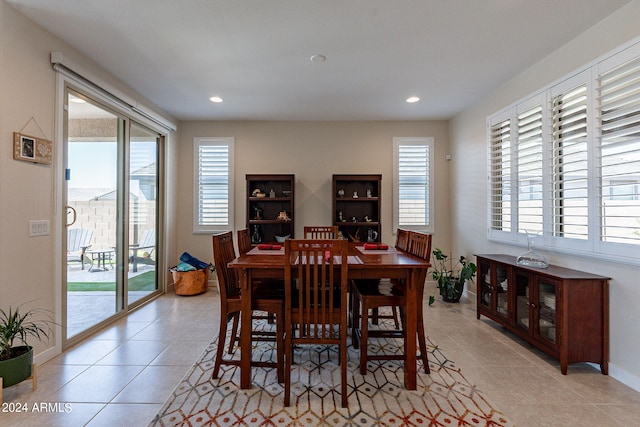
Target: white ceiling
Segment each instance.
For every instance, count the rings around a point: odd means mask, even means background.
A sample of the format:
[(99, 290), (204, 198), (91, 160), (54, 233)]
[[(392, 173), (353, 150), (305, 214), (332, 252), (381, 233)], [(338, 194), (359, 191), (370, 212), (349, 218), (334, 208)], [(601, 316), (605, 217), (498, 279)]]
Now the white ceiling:
[[(410, 120), (450, 118), (630, 1), (627, 0), (226, 0), (6, 0), (18, 10), (71, 45), (179, 120)], [(326, 62), (316, 64), (309, 59), (314, 54), (326, 55)], [(404, 99), (415, 94), (422, 101), (408, 105)], [(216, 105), (208, 100), (213, 95), (221, 96), (225, 102)]]

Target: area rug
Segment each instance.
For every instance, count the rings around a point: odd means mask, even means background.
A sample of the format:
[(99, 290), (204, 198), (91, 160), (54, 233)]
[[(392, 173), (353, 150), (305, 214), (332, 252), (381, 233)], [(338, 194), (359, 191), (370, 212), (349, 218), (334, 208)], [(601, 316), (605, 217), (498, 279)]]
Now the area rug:
[[(513, 426), (512, 422), (499, 410), (472, 384), (467, 381), (462, 373), (437, 345), (427, 338), (431, 374), (425, 374), (422, 362), (418, 363), (417, 391), (403, 389), (403, 363), (399, 361), (369, 362), (367, 375), (359, 375), (359, 352), (350, 346), (348, 353), (348, 408), (341, 408), (340, 387), (340, 374), (337, 347), (325, 346), (302, 346), (295, 349), (295, 363), (291, 372), (292, 390), (290, 407), (283, 407), (283, 385), (278, 383), (275, 369), (252, 368), (252, 389), (240, 390), (240, 372), (237, 366), (222, 366), (219, 379), (211, 379), (217, 345), (217, 339), (210, 344), (199, 360), (178, 385), (149, 426), (394, 426)], [(369, 353), (400, 352), (401, 341), (393, 339), (371, 340)], [(275, 360), (275, 350), (272, 343), (259, 343), (254, 346), (254, 359)], [(235, 349), (234, 357), (239, 357), (239, 349)]]

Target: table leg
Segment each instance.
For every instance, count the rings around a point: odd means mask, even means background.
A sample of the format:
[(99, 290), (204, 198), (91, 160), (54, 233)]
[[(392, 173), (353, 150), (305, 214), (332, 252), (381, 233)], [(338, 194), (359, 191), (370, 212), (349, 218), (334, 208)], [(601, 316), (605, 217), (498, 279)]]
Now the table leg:
[(251, 388), (251, 358), (252, 360), (251, 335), (252, 320), (251, 315), (251, 274), (250, 270), (242, 269), (240, 273), (241, 299), (241, 320), (240, 343), (241, 351), (240, 372), (241, 376), (240, 385), (241, 389), (247, 389)]
[(417, 317), (418, 308), (417, 304), (422, 302), (418, 301), (417, 282), (420, 275), (418, 269), (412, 269), (410, 272), (407, 289), (405, 334), (404, 341), (405, 348), (404, 377), (406, 390), (416, 390), (417, 386), (417, 349), (416, 340), (418, 315)]

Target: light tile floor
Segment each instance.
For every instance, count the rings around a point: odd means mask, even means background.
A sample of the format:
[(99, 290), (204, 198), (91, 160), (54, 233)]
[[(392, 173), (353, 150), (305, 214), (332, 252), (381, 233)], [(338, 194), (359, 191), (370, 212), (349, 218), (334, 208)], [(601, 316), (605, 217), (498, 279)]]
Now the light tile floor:
[[(37, 391), (33, 392), (29, 381), (4, 390), (5, 410), (27, 407), (28, 413), (0, 413), (0, 426), (146, 426), (183, 376), (201, 354), (217, 332), (219, 306), (217, 293), (211, 291), (198, 296), (182, 297), (171, 294), (162, 296), (82, 343), (40, 366)], [(446, 304), (438, 300), (432, 307), (425, 306), (427, 333), (461, 369), (467, 378), (519, 426), (624, 426), (637, 425), (640, 414), (640, 394), (608, 376), (604, 376), (587, 364), (571, 365), (567, 376), (560, 374), (558, 362), (538, 351), (487, 319), (477, 320), (473, 301), (465, 295), (460, 304)], [(42, 411), (34, 413), (34, 404)], [(49, 407), (41, 407), (41, 403), (50, 403)]]

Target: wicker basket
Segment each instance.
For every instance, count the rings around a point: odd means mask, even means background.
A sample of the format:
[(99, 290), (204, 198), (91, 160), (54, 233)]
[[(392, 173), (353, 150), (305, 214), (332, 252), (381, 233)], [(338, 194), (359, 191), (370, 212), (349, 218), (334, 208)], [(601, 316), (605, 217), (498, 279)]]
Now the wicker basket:
[(206, 292), (208, 286), (209, 272), (208, 268), (190, 271), (179, 271), (174, 268), (170, 268), (173, 278), (174, 290), (177, 295), (197, 295)]

